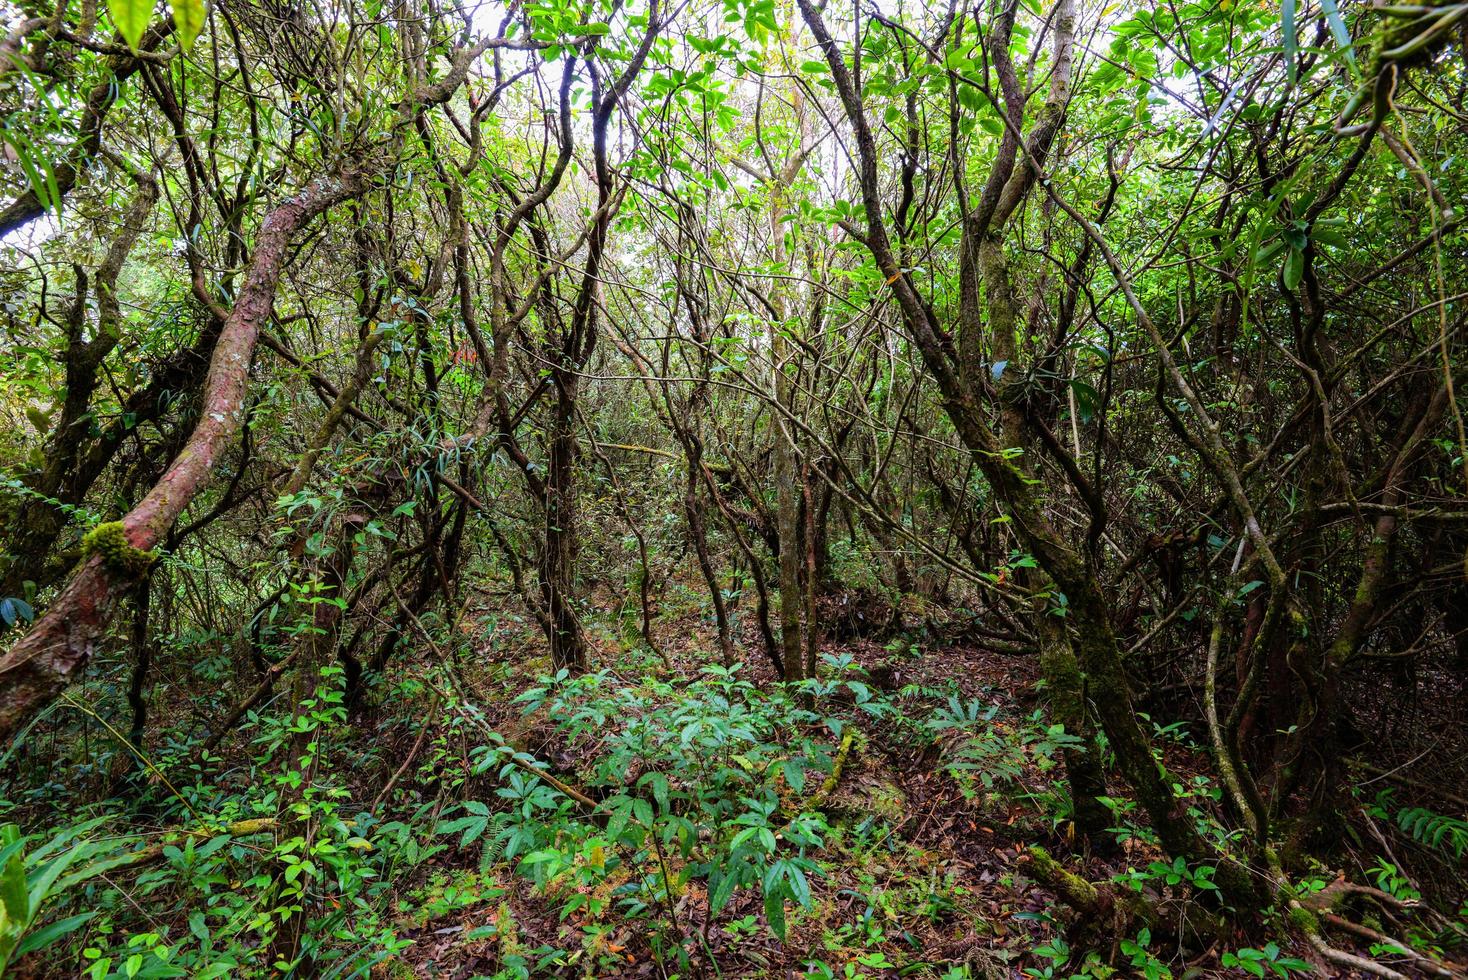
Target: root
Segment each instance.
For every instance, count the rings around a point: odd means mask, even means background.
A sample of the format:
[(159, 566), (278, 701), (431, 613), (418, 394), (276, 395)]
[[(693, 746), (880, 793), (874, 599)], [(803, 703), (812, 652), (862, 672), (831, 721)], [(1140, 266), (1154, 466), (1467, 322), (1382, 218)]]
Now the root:
[(1090, 882), (1066, 869), (1043, 848), (1038, 846), (1030, 846), (1019, 860), (1021, 869), (1055, 893), (1066, 905), (1089, 916), (1097, 916), (1108, 910), (1111, 903), (1105, 900), (1102, 891)]
[(1407, 976), (1373, 960), (1364, 958), (1329, 945), (1319, 933), (1311, 931), (1306, 934), (1311, 945), (1322, 958), (1333, 964), (1391, 980), (1411, 980)]
[(1060, 901), (1080, 914), (1082, 925), (1088, 929), (1101, 927), (1115, 936), (1131, 935), (1143, 927), (1158, 933), (1180, 932), (1193, 936), (1217, 936), (1219, 924), (1195, 904), (1188, 904), (1180, 918), (1161, 914), (1157, 905), (1147, 897), (1124, 889), (1112, 883), (1093, 883), (1065, 868), (1042, 847), (1031, 845), (1019, 859), (1020, 869), (1053, 892)]
[(1313, 912), (1326, 912), (1337, 908), (1349, 897), (1358, 895), (1373, 899), (1385, 907), (1400, 911), (1416, 909), (1421, 903), (1417, 901), (1400, 899), (1380, 889), (1350, 882), (1341, 876), (1317, 893), (1302, 900), (1301, 906)]
[[(1335, 967), (1357, 971), (1388, 980), (1410, 980), (1403, 974), (1381, 963), (1332, 946), (1321, 934), (1325, 925), (1372, 942), (1392, 945), (1419, 970), (1445, 978), (1464, 976), (1456, 964), (1443, 963), (1416, 952), (1384, 933), (1350, 921), (1328, 910), (1351, 895), (1365, 895), (1398, 908), (1409, 905), (1372, 888), (1352, 884), (1341, 879), (1308, 900), (1308, 904), (1292, 898), (1288, 904), (1291, 922), (1321, 960)], [(1155, 930), (1168, 928), (1168, 919), (1160, 915), (1154, 904), (1143, 897), (1122, 892), (1109, 884), (1095, 884), (1066, 869), (1041, 847), (1031, 846), (1020, 859), (1020, 866), (1028, 875), (1054, 892), (1059, 900), (1082, 915), (1088, 924), (1108, 923), (1119, 934), (1132, 932), (1143, 926)], [(1217, 923), (1191, 913), (1191, 905), (1176, 926), (1196, 935), (1218, 934)]]
[(1324, 913), (1320, 918), (1324, 924), (1374, 943), (1388, 944), (1400, 951), (1402, 955), (1412, 960), (1419, 968), (1442, 977), (1454, 977), (1463, 975), (1463, 969), (1459, 965), (1434, 960), (1412, 949), (1402, 942), (1379, 931), (1332, 913)]

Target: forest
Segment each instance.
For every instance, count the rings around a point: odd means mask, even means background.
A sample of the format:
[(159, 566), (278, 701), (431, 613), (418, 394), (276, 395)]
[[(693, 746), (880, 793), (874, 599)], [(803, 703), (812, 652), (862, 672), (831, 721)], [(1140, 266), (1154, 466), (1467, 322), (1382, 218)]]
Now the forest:
[(1468, 1), (1403, 0), (5, 0), (0, 23), (0, 976), (115, 978), (969, 978), (1468, 978)]

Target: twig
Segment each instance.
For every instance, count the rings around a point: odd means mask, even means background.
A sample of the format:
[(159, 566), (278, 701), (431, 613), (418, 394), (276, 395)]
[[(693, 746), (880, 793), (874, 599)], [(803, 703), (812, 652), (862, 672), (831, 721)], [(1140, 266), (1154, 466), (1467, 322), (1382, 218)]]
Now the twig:
[(374, 815), (378, 808), (389, 795), (397, 783), (413, 762), (422, 748), (435, 722), (442, 699), (436, 695), (429, 715), (407, 756), (385, 785), (373, 802), (370, 810)]

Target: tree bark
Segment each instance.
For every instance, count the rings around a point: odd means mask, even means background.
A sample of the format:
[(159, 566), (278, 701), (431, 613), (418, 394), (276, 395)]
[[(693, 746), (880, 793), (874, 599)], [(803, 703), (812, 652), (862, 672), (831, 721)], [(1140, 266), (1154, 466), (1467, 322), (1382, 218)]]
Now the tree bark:
[(575, 607), (577, 547), (577, 455), (575, 417), (579, 378), (574, 371), (558, 371), (556, 379), (557, 398), (552, 424), (544, 513), (544, 540), (541, 558), (541, 585), (543, 606), (547, 614), (547, 636), (553, 665), (579, 673), (586, 668), (586, 646)]
[(295, 231), (332, 206), (366, 191), (370, 173), (353, 161), (334, 174), (314, 180), (302, 192), (275, 207), (261, 224), (251, 262), (234, 308), (221, 330), (205, 383), (200, 418), (187, 443), (152, 490), (122, 519), (120, 540), (86, 554), (77, 570), (44, 615), (0, 660), (0, 741), (9, 739), (52, 700), (82, 670), (109, 623), (120, 598), (130, 590), (149, 559), (142, 555), (159, 544), (190, 502), (208, 482), (211, 471), (241, 426), (251, 358), (262, 326), (272, 313), (275, 293)]

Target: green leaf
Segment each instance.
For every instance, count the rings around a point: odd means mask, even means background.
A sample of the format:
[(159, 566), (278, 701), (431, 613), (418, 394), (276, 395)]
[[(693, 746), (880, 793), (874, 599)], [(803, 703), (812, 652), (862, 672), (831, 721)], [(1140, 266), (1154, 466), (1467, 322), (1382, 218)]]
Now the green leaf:
[(804, 759), (800, 756), (786, 761), (782, 770), (786, 781), (793, 792), (803, 793), (805, 785), (805, 778)]
[(783, 942), (786, 940), (787, 926), (784, 909), (784, 897), (777, 891), (767, 891), (764, 896), (764, 903), (765, 913), (772, 932)]
[(1355, 61), (1351, 36), (1337, 5), (1336, 0), (1321, 0), (1321, 4), (1334, 39), (1337, 44), (1342, 50), (1347, 62), (1354, 67)]
[(53, 886), (58, 878), (75, 862), (94, 853), (96, 849), (95, 845), (83, 842), (71, 847), (57, 856), (50, 859), (28, 878), (29, 897), (33, 915), (53, 890)]
[(1101, 400), (1099, 392), (1092, 386), (1078, 379), (1072, 379), (1070, 386), (1076, 397), (1077, 414), (1082, 422), (1086, 424), (1090, 423)]
[(720, 875), (710, 894), (710, 908), (712, 913), (716, 915), (725, 907), (732, 896), (733, 891), (737, 883), (737, 877), (731, 868)]
[(108, 8), (115, 26), (132, 49), (136, 51), (153, 13), (153, 0), (109, 0)]
[(786, 878), (791, 895), (803, 908), (810, 909), (812, 902), (812, 897), (809, 883), (803, 871), (791, 862), (787, 867), (787, 873)]
[(96, 915), (97, 911), (90, 911), (60, 920), (30, 934), (16, 947), (16, 955), (23, 955), (46, 947), (56, 940), (80, 927)]
[(1286, 288), (1292, 291), (1298, 288), (1303, 277), (1304, 265), (1303, 251), (1292, 247), (1287, 254), (1283, 270), (1283, 281)]
[(169, 0), (177, 33), (183, 48), (188, 51), (204, 28), (205, 12), (203, 0)]
[(1291, 87), (1295, 84), (1297, 76), (1297, 66), (1298, 44), (1296, 26), (1296, 0), (1282, 0), (1282, 23), (1281, 32), (1283, 44), (1287, 78)]
[(28, 923), (31, 909), (27, 893), (24, 863), (20, 852), (18, 827), (10, 823), (4, 826), (4, 838), (11, 846), (6, 848), (10, 853), (0, 870), (0, 906), (11, 923)]

